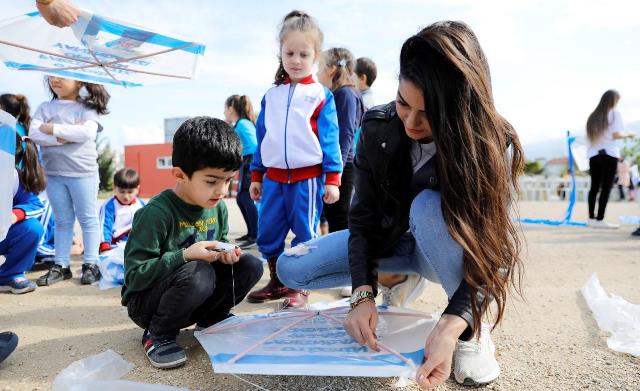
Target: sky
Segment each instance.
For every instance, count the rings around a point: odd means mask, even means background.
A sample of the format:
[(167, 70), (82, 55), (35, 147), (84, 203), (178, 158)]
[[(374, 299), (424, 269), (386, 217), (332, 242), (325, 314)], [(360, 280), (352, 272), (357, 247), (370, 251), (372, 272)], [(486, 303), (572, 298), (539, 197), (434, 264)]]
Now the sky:
[[(222, 118), (224, 101), (230, 94), (250, 95), (257, 111), (262, 96), (272, 83), (277, 66), (278, 43), (276, 39), (279, 22), (291, 9), (302, 9), (317, 19), (325, 37), (324, 48), (346, 47), (357, 57), (365, 56), (374, 59), (378, 68), (378, 77), (373, 86), (374, 98), (378, 105), (393, 100), (397, 89), (398, 59), (402, 43), (421, 28), (440, 20), (460, 20), (466, 22), (476, 33), (490, 64), (494, 97), (498, 111), (514, 125), (523, 143), (539, 145), (547, 140), (560, 139), (569, 131), (583, 135), (586, 119), (607, 89), (617, 89), (621, 96), (618, 108), (625, 122), (632, 123), (640, 120), (640, 3), (620, 0), (599, 1), (559, 0), (484, 1), (464, 0), (435, 1), (431, 0), (274, 1), (120, 0), (74, 0), (75, 4), (99, 14), (145, 26), (169, 34), (174, 33), (206, 44), (205, 55), (200, 59), (198, 78), (192, 81), (169, 81), (165, 84), (137, 88), (107, 87), (112, 97), (109, 106), (110, 114), (103, 117), (104, 134), (116, 151), (129, 144), (159, 143), (164, 141), (164, 118), (203, 115)], [(42, 102), (48, 99), (41, 75), (11, 71), (0, 65), (0, 93), (22, 93), (28, 97), (34, 110)], [(3, 0), (3, 19), (35, 10), (34, 0)]]

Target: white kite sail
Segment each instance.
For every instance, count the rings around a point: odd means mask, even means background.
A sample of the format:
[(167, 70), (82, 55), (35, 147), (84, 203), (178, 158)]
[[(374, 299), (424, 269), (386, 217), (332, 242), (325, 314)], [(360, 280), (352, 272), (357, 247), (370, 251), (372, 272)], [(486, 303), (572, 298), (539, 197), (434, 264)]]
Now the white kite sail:
[(198, 58), (204, 54), (205, 46), (200, 43), (170, 36), (148, 29), (110, 18), (83, 11), (77, 22), (69, 28), (59, 28), (51, 26), (36, 12), (18, 16), (0, 22), (0, 59), (7, 68), (23, 72), (37, 71), (52, 75), (100, 84), (113, 84), (128, 87), (134, 87), (166, 81), (170, 79), (178, 80), (195, 78)]
[(318, 311), (308, 310), (283, 311), (270, 314), (235, 316), (200, 332), (194, 334), (209, 356), (215, 373), (285, 375), (391, 377), (396, 376), (413, 377), (423, 358), (425, 341), (438, 320), (427, 314), (400, 308), (380, 306), (379, 310), (378, 339), (381, 351), (376, 352), (360, 345), (347, 334), (342, 324), (348, 311), (347, 306)]

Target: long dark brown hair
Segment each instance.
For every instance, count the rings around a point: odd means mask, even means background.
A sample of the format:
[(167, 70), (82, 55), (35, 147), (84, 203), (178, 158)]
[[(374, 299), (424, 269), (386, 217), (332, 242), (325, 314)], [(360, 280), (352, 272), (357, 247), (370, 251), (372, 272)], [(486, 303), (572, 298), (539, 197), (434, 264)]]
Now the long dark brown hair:
[(274, 84), (279, 85), (284, 83), (288, 76), (283, 66), (281, 55), (281, 51), (283, 43), (288, 33), (292, 31), (298, 31), (311, 35), (309, 36), (313, 39), (315, 55), (320, 53), (323, 42), (323, 34), (316, 20), (305, 12), (298, 10), (293, 10), (285, 16), (281, 24), (278, 36), (279, 48), (278, 56), (279, 60), (279, 65), (275, 77)]
[(256, 120), (256, 116), (253, 109), (252, 103), (249, 97), (245, 95), (240, 96), (236, 94), (237, 95), (232, 95), (226, 99), (225, 103), (225, 107), (232, 107), (240, 119), (244, 118), (250, 120), (255, 126)]
[(334, 91), (343, 86), (356, 86), (355, 79), (355, 68), (356, 62), (351, 52), (345, 48), (331, 48), (322, 52), (320, 57), (320, 61), (327, 69), (333, 66), (337, 66), (335, 72), (332, 78), (332, 83), (331, 90)]
[(1, 108), (16, 118), (19, 123), (25, 128), (25, 132), (28, 132), (31, 120), (30, 111), (30, 106), (26, 97), (20, 94), (2, 94), (0, 97), (0, 108)]
[[(488, 62), (473, 31), (463, 22), (442, 21), (432, 24), (407, 40), (402, 47), (400, 59), (400, 78), (413, 84), (422, 90), (427, 118), (431, 127), (438, 154), (439, 177), (441, 182), (442, 211), (450, 233), (463, 249), (463, 275), (470, 288), (474, 328), (475, 333), (480, 332), (481, 321), (491, 302), (482, 298), (494, 298), (497, 309), (496, 324), (502, 320), (510, 287), (521, 294), (522, 264), (520, 259), (521, 241), (518, 231), (510, 216), (510, 207), (519, 189), (517, 179), (523, 168), (523, 153), (516, 131), (496, 110), (493, 99)], [(508, 144), (512, 148), (508, 154)]]
[(615, 107), (620, 97), (619, 93), (615, 90), (607, 90), (602, 96), (597, 106), (588, 118), (586, 127), (587, 129), (587, 136), (590, 142), (595, 142), (599, 139), (609, 126), (608, 115), (609, 111)]
[(32, 140), (26, 136), (22, 138), (16, 131), (16, 143), (15, 164), (23, 163), (18, 171), (20, 182), (26, 191), (38, 194), (46, 188), (46, 179), (44, 170), (39, 161), (38, 151), (36, 146)]
[[(107, 106), (110, 99), (110, 95), (104, 86), (97, 84), (82, 82), (77, 82), (80, 83), (80, 89), (86, 88), (86, 94), (79, 94), (77, 100), (89, 109), (94, 109), (99, 115), (104, 115), (109, 113)], [(54, 99), (60, 99), (53, 90), (50, 85), (47, 77), (45, 77), (45, 82), (51, 94)]]

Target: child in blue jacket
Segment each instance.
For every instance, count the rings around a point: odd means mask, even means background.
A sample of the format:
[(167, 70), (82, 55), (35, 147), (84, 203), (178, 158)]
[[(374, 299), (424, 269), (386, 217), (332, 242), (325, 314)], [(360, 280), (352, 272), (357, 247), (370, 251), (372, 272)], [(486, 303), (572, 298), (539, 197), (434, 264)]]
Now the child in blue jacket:
[[(25, 277), (25, 271), (29, 270), (34, 262), (39, 241), (43, 233), (43, 227), (38, 219), (43, 211), (43, 206), (36, 194), (46, 187), (44, 172), (39, 162), (37, 149), (34, 143), (27, 137), (22, 137), (10, 126), (2, 126), (0, 132), (13, 132), (15, 141), (15, 165), (22, 167), (14, 170), (11, 188), (13, 193), (12, 216), (12, 223), (5, 238), (0, 244), (0, 255), (5, 256), (5, 261), (0, 267), (0, 292), (8, 292), (16, 294), (31, 292), (36, 289), (36, 285)], [(7, 140), (6, 133), (0, 139)], [(2, 111), (2, 116), (9, 115)], [(5, 125), (7, 121), (0, 121)]]

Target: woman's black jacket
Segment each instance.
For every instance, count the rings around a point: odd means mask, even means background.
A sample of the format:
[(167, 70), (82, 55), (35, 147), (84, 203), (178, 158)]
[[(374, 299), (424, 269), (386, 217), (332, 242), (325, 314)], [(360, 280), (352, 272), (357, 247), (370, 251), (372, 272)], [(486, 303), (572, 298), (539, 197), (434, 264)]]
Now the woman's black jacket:
[[(433, 156), (414, 176), (411, 159), (411, 139), (406, 135), (404, 127), (395, 110), (395, 102), (375, 107), (366, 112), (354, 162), (355, 174), (355, 191), (349, 214), (349, 261), (353, 288), (369, 284), (377, 295), (377, 275), (378, 259), (392, 256), (395, 243), (409, 228), (409, 212), (413, 198), (422, 190), (427, 189), (440, 190), (437, 178), (437, 157)], [(443, 313), (461, 316), (469, 326), (460, 338), (466, 340), (471, 336), (473, 324), (469, 289), (467, 283), (463, 280)]]

